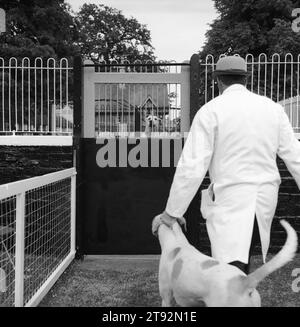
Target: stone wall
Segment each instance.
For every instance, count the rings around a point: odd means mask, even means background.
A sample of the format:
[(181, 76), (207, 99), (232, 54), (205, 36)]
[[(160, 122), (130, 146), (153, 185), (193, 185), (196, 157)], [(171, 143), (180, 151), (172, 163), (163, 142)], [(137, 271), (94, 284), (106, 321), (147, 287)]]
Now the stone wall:
[(286, 234), (279, 223), (278, 220), (282, 218), (286, 219), (297, 231), (300, 240), (300, 193), (297, 185), (295, 181), (287, 169), (286, 166), (282, 160), (278, 159), (278, 165), (282, 181), (279, 191), (279, 195), (277, 209), (275, 215), (275, 219), (272, 228), (272, 238), (271, 242), (272, 250), (278, 251), (284, 243), (286, 238)]
[(58, 146), (33, 146), (35, 147), (27, 146), (0, 146), (0, 184), (3, 184), (41, 175), (64, 169), (72, 167), (72, 147)]

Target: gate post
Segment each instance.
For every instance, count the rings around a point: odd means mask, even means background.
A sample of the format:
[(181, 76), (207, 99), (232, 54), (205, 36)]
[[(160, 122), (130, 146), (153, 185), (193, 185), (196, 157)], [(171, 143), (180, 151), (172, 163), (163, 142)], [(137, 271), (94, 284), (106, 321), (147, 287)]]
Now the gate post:
[(192, 123), (194, 117), (197, 111), (199, 110), (200, 106), (200, 99), (199, 95), (200, 83), (200, 56), (197, 54), (193, 54), (190, 60), (190, 122)]
[(93, 61), (88, 59), (84, 61), (83, 86), (83, 138), (95, 138), (96, 129), (95, 128), (95, 85), (94, 81), (95, 69)]
[[(182, 66), (182, 74), (184, 78), (183, 82), (181, 85), (181, 112), (182, 110), (181, 116), (181, 120), (180, 125), (181, 129), (181, 133), (185, 133), (189, 131), (191, 122), (190, 119), (190, 95), (189, 97), (190, 91), (190, 65), (186, 66)], [(184, 63), (188, 63), (190, 62), (186, 61)]]
[[(200, 249), (201, 242), (200, 238), (200, 234), (201, 228), (199, 223), (200, 217), (199, 207), (200, 194), (199, 196), (199, 189), (197, 193), (194, 197), (189, 206), (185, 216), (187, 220), (187, 237), (190, 243), (198, 249)], [(190, 60), (190, 123), (191, 125), (195, 115), (200, 107), (199, 91), (200, 85), (200, 67), (199, 62), (200, 58), (198, 54), (193, 54)]]
[(82, 205), (81, 205), (83, 197), (83, 186), (82, 163), (81, 165), (82, 157), (82, 144), (81, 140), (82, 136), (82, 97), (83, 87), (82, 60), (81, 56), (74, 56), (74, 72), (73, 99), (74, 103), (73, 122), (73, 165), (76, 169), (77, 173), (76, 184), (76, 229), (76, 259), (83, 258), (83, 222)]
[[(81, 136), (82, 116), (82, 86), (83, 88), (82, 81), (82, 60), (81, 56), (75, 56), (74, 59), (74, 89), (73, 87), (74, 95), (74, 114), (73, 133), (74, 141), (78, 141), (78, 138), (79, 140)], [(73, 144), (76, 145), (76, 143)]]

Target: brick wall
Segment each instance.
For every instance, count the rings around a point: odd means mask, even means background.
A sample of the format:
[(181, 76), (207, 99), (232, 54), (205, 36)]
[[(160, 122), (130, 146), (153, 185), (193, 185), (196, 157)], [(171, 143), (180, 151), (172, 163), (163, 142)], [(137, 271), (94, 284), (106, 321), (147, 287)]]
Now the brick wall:
[(277, 252), (281, 247), (286, 239), (286, 235), (278, 221), (278, 218), (284, 218), (297, 230), (299, 239), (300, 239), (300, 193), (297, 185), (295, 181), (291, 175), (288, 171), (283, 161), (279, 159), (277, 161), (282, 181), (279, 191), (279, 197), (278, 202), (277, 209), (275, 213), (275, 219), (272, 228), (272, 237), (271, 241), (272, 249)]
[(32, 147), (28, 146), (0, 146), (0, 184), (7, 183), (23, 179), (41, 175), (68, 168), (72, 167), (72, 147), (61, 147), (57, 146), (53, 147), (45, 146)]

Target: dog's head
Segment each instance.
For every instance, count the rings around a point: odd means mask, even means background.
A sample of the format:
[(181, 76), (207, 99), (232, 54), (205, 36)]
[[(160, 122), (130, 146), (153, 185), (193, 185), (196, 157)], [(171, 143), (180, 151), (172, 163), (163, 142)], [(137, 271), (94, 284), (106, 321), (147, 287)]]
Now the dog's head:
[[(156, 236), (157, 236), (158, 232), (159, 226), (165, 223), (163, 219), (161, 219), (161, 214), (156, 216), (155, 216), (153, 220), (152, 221), (152, 234)], [(184, 217), (180, 217), (180, 218), (173, 219), (175, 223), (172, 225), (173, 231), (174, 229), (174, 228), (178, 230), (178, 229), (182, 230), (181, 229), (180, 225), (183, 226), (184, 230), (187, 231), (186, 220)]]
[(154, 128), (158, 129), (161, 119), (161, 118), (158, 117), (154, 115), (150, 115), (146, 117), (146, 122), (147, 126), (150, 126), (148, 127), (152, 129)]

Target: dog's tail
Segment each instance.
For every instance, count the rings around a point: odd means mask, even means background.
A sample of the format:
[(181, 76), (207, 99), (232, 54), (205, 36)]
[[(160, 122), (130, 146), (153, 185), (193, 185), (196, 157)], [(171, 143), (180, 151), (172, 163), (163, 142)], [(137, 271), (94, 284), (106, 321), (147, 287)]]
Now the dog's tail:
[(283, 226), (287, 233), (287, 238), (285, 243), (283, 247), (279, 253), (274, 256), (271, 260), (247, 276), (245, 280), (245, 288), (255, 288), (258, 284), (261, 281), (268, 275), (286, 264), (293, 259), (297, 250), (298, 245), (297, 234), (288, 222), (284, 220), (280, 220), (281, 225)]

